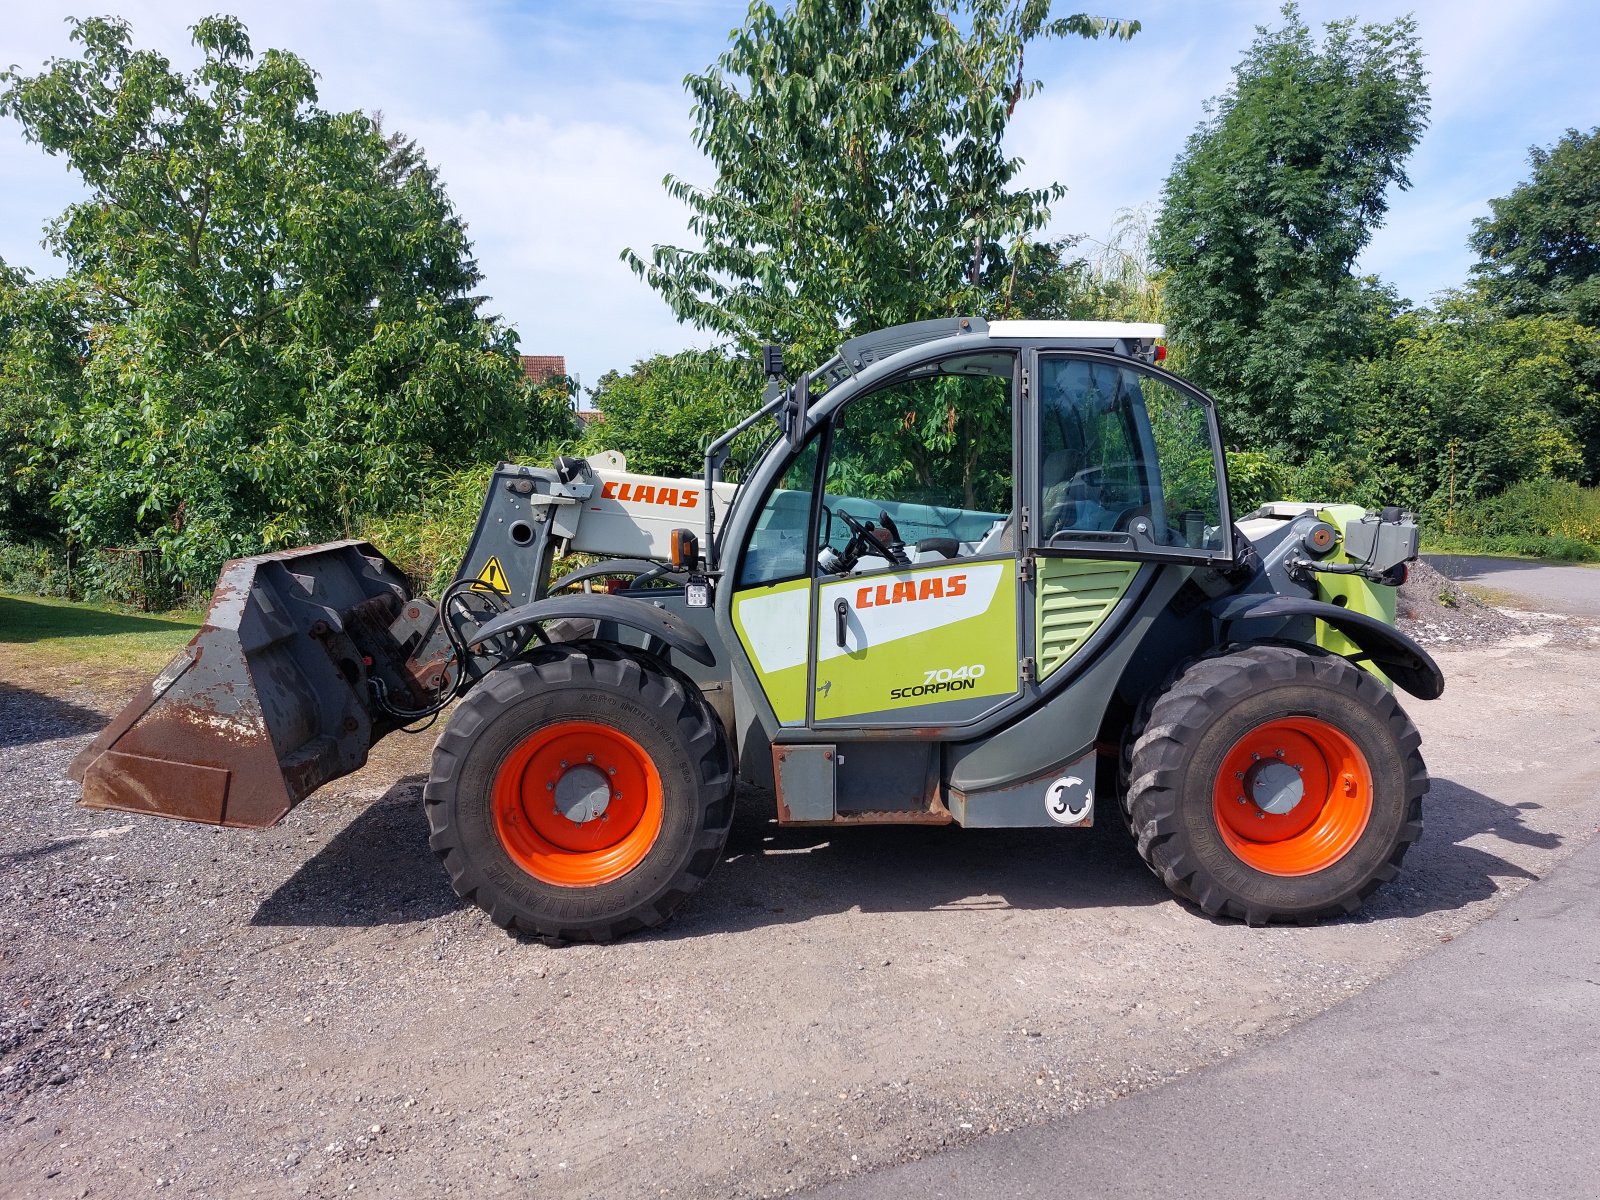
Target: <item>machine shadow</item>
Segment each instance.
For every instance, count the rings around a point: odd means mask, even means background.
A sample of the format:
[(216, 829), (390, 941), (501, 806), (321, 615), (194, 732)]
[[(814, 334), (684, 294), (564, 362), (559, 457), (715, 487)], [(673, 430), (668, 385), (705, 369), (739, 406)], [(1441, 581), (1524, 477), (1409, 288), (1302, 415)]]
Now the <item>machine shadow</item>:
[(1486, 834), (1506, 844), (1553, 851), (1564, 843), (1561, 836), (1528, 827), (1524, 816), (1544, 807), (1532, 801), (1506, 803), (1448, 779), (1436, 778), (1423, 802), (1424, 829), (1422, 837), (1408, 852), (1399, 878), (1384, 886), (1362, 911), (1361, 918), (1375, 920), (1391, 917), (1409, 917), (1459, 908), (1494, 896), (1501, 890), (1500, 879), (1536, 880), (1540, 876), (1487, 849), (1463, 843)]
[[(770, 795), (742, 792), (724, 861), (667, 926), (640, 936), (676, 939), (746, 931), (854, 910), (864, 913), (1105, 908), (1175, 903), (1167, 889), (1145, 868), (1115, 813), (1103, 810), (1093, 829), (962, 830), (951, 826), (782, 828), (773, 821)], [(260, 926), (358, 926), (426, 922), (462, 907), (429, 845), (420, 802), (421, 776), (407, 776), (366, 809), (263, 902), (250, 923)], [(1536, 879), (1533, 873), (1484, 848), (1463, 844), (1486, 833), (1511, 845), (1556, 849), (1563, 839), (1527, 827), (1523, 816), (1538, 804), (1507, 804), (1448, 780), (1436, 780), (1424, 804), (1425, 833), (1408, 854), (1400, 878), (1385, 886), (1352, 921), (1371, 921), (1451, 910), (1495, 895), (1503, 878)]]
[(820, 915), (857, 910), (868, 913), (1120, 907), (1164, 903), (1170, 895), (1138, 859), (1116, 813), (1101, 809), (1095, 827), (1077, 830), (1051, 828), (966, 830), (957, 827), (891, 826), (789, 828), (774, 822), (771, 796), (743, 794), (723, 863), (701, 891), (686, 904), (675, 921), (652, 936), (682, 938), (805, 921)]
[(462, 906), (429, 844), (420, 796), (423, 775), (403, 777), (354, 819), (262, 902), (250, 923), (255, 926), (342, 927), (419, 923), (441, 917)]
[(20, 747), (96, 732), (107, 724), (108, 718), (102, 713), (43, 694), (0, 682), (0, 749)]

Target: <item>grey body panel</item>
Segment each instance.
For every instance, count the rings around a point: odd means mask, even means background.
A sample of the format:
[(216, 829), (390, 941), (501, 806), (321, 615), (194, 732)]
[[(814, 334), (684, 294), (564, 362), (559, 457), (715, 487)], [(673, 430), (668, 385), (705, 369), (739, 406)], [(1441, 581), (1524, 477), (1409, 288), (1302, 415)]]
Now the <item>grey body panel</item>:
[(1298, 617), (1324, 621), (1356, 643), (1371, 661), (1410, 693), (1422, 699), (1434, 699), (1441, 695), (1445, 684), (1442, 672), (1426, 650), (1404, 633), (1371, 616), (1311, 598), (1273, 594), (1229, 596), (1209, 603), (1208, 610), (1226, 627), (1236, 623), (1270, 621), (1280, 624)]
[(1128, 595), (1093, 638), (1049, 682), (1041, 704), (1021, 718), (985, 736), (946, 745), (944, 775), (949, 786), (972, 797), (1041, 776), (1082, 755), (1098, 739), (1108, 707), (1132, 660), (1152, 644), (1158, 646), (1162, 675), (1171, 656), (1166, 643), (1151, 643), (1149, 632), (1188, 574), (1183, 568), (1148, 568)]
[(570, 596), (557, 596), (513, 608), (484, 623), (468, 641), (474, 645), (507, 633), (557, 619), (592, 619), (634, 629), (675, 649), (706, 666), (716, 665), (716, 658), (706, 638), (683, 618), (645, 601), (628, 596), (593, 593), (578, 593)]
[[(1093, 824), (1094, 787), (1097, 776), (1097, 752), (1091, 747), (1032, 777), (981, 791), (967, 792), (953, 786), (948, 789), (947, 804), (955, 820), (966, 828), (1006, 828), (1063, 825), (1087, 827)], [(1073, 808), (1084, 806), (1089, 811), (1072, 819), (1062, 819), (1066, 814), (1052, 816), (1053, 786), (1060, 784), (1069, 797)]]

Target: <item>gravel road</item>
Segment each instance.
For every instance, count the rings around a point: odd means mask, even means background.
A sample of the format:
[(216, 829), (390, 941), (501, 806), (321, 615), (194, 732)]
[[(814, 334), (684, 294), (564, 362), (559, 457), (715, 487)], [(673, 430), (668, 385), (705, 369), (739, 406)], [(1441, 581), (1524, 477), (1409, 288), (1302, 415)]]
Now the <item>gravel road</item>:
[(1112, 821), (1088, 831), (779, 830), (757, 796), (746, 796), (724, 864), (670, 927), (611, 946), (552, 949), (511, 939), (457, 901), (427, 847), (418, 793), (429, 741), (389, 738), (366, 771), (329, 787), (269, 832), (228, 831), (81, 810), (63, 769), (118, 699), (83, 687), (0, 691), (0, 1196), (313, 1195), (754, 1196), (786, 1192), (1115, 1099), (1244, 1050), (1335, 1004), (1470, 927), (1600, 829), (1600, 716), (1593, 699), (1600, 644), (1592, 630), (1519, 634), (1486, 647), (1439, 649), (1450, 689), (1437, 703), (1410, 702), (1436, 783), (1425, 804), (1427, 830), (1398, 878), (1357, 917), (1307, 929), (1253, 929), (1205, 919), (1168, 898)]

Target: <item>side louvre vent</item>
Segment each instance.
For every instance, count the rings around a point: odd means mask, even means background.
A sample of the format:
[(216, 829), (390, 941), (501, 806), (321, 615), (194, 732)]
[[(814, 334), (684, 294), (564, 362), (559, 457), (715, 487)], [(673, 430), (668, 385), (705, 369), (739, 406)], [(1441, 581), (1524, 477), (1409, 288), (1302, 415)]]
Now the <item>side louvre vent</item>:
[(1037, 640), (1038, 675), (1041, 681), (1066, 662), (1097, 629), (1128, 588), (1140, 565), (1134, 562), (1050, 558), (1038, 557), (1038, 617)]

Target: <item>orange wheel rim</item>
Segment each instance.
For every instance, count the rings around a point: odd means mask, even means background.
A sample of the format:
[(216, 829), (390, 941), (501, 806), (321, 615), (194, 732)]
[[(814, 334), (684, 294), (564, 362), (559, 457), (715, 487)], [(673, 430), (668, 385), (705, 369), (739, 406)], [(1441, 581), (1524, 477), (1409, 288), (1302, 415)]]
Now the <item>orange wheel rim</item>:
[(1347, 734), (1327, 722), (1313, 717), (1286, 717), (1261, 724), (1240, 738), (1224, 757), (1214, 787), (1213, 803), (1217, 829), (1228, 848), (1246, 865), (1272, 876), (1303, 876), (1322, 870), (1341, 860), (1364, 834), (1374, 806), (1372, 776), (1366, 757)]
[(492, 786), (491, 805), (496, 834), (513, 863), (542, 882), (565, 887), (592, 887), (621, 878), (644, 860), (655, 843), (662, 826), (663, 808), (661, 776), (645, 750), (632, 738), (609, 725), (584, 721), (564, 721), (542, 727), (514, 746), (499, 767)]

